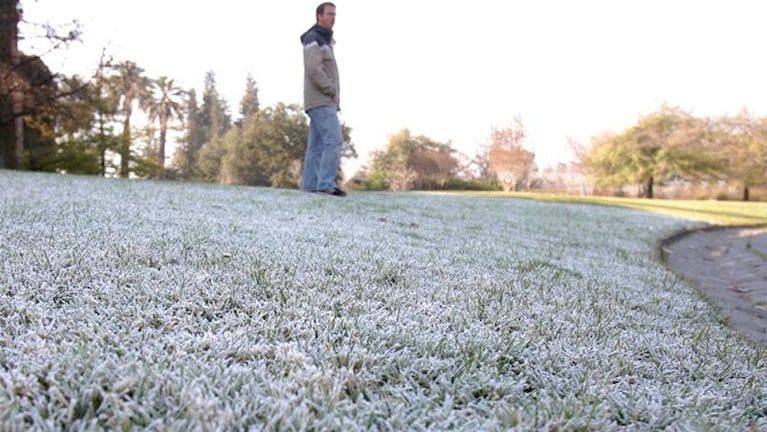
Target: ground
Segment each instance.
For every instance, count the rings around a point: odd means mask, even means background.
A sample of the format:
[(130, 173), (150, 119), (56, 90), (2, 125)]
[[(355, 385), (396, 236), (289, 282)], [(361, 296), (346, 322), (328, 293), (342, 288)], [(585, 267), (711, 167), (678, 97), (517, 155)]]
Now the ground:
[(691, 281), (700, 289), (701, 293), (719, 308), (727, 324), (737, 329), (750, 339), (762, 345), (767, 345), (767, 228), (740, 227), (734, 228), (708, 229), (682, 233), (665, 241), (662, 247), (665, 260), (670, 269)]

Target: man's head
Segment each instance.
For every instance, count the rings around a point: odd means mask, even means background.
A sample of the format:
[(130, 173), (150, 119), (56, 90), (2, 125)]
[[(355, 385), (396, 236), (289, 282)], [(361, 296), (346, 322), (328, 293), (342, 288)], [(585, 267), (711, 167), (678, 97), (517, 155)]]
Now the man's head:
[(334, 4), (330, 2), (324, 2), (319, 5), (316, 10), (316, 19), (318, 25), (331, 31), (335, 22), (336, 11), (335, 10), (336, 8)]

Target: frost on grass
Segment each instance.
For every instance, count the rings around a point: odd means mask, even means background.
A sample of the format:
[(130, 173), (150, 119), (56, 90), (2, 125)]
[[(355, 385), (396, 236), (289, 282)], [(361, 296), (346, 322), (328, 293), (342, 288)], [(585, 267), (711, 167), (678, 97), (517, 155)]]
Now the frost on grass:
[(689, 286), (659, 265), (655, 258), (656, 240), (689, 224), (681, 220), (620, 209), (489, 198), (396, 194), (353, 194), (342, 200), (282, 190), (144, 182), (0, 172), (0, 344), (0, 429), (127, 429), (410, 430), (595, 429), (767, 429), (767, 381), (764, 352), (721, 324), (716, 313)]

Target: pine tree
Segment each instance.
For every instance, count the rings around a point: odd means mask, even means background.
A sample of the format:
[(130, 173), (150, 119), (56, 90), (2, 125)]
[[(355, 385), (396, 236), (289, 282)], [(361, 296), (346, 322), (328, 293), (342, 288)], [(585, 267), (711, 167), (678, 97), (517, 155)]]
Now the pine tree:
[(227, 103), (219, 94), (216, 87), (215, 74), (211, 71), (206, 73), (202, 105), (200, 111), (199, 126), (205, 138), (205, 143), (200, 147), (195, 166), (195, 172), (201, 180), (215, 182), (220, 180), (221, 165), (225, 150), (222, 138), (231, 127), (231, 119), (227, 112)]
[(246, 84), (245, 93), (240, 103), (240, 114), (243, 119), (247, 119), (257, 112), (258, 112), (260, 107), (258, 95), (259, 90), (253, 77), (249, 74), (246, 80)]
[(222, 137), (231, 126), (231, 119), (228, 113), (228, 109), (226, 101), (219, 95), (216, 85), (215, 74), (211, 71), (206, 73), (201, 110), (200, 126), (205, 133), (206, 138), (206, 142), (210, 142), (215, 138)]
[(191, 180), (196, 178), (195, 173), (199, 152), (206, 140), (205, 133), (201, 126), (201, 121), (202, 113), (197, 101), (195, 89), (191, 89), (187, 91), (186, 103), (184, 112), (186, 116), (185, 129), (185, 133), (174, 155), (173, 165), (177, 173), (178, 178), (182, 180)]

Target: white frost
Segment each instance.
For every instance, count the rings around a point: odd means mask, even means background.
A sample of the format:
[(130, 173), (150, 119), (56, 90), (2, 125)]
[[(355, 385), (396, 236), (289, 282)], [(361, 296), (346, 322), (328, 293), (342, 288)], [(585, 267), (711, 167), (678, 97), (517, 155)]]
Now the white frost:
[(763, 351), (720, 323), (717, 313), (684, 282), (667, 271), (654, 259), (657, 239), (692, 224), (679, 219), (621, 209), (491, 198), (411, 194), (357, 193), (341, 200), (284, 190), (112, 180), (0, 171), (0, 358), (0, 430), (89, 428), (171, 430), (208, 429), (436, 430), (569, 429), (656, 429), (739, 430), (767, 428), (767, 379)]

